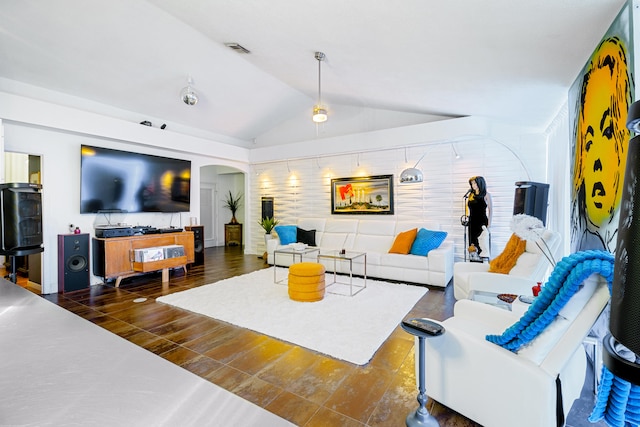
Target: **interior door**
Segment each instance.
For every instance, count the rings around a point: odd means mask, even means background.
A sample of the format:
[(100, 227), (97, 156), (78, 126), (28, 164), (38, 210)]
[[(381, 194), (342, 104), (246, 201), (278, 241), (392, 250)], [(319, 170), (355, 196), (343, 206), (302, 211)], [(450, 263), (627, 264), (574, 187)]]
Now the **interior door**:
[(205, 247), (210, 247), (217, 246), (216, 226), (215, 222), (214, 213), (216, 208), (215, 203), (215, 186), (203, 184), (200, 189), (200, 222), (204, 227), (204, 233)]

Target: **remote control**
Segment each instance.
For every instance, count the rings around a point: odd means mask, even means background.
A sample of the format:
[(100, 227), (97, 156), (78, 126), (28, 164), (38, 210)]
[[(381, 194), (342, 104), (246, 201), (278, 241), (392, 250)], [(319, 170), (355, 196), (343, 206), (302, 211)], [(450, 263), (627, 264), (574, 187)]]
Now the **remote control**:
[(418, 318), (414, 318), (402, 322), (403, 326), (411, 330), (418, 331), (429, 335), (436, 336), (440, 335), (446, 330), (443, 326), (435, 322), (426, 319)]

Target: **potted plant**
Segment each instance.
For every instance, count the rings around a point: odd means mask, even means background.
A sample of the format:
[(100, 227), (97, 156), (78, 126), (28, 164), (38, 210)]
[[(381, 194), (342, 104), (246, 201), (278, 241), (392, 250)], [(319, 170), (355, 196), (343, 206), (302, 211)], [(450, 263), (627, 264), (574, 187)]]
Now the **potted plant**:
[(265, 244), (265, 251), (263, 254), (263, 258), (265, 261), (269, 258), (266, 249), (268, 245), (268, 241), (272, 239), (273, 237), (271, 233), (275, 226), (279, 224), (279, 220), (277, 220), (273, 217), (266, 217), (258, 221), (259, 225), (265, 230), (264, 238)]
[(259, 222), (260, 226), (264, 229), (266, 234), (270, 235), (274, 227), (279, 224), (279, 221), (272, 217), (265, 217), (267, 218), (262, 218)]
[(228, 194), (224, 200), (224, 207), (229, 209), (232, 214), (232, 218), (229, 224), (237, 224), (238, 222), (235, 216), (236, 212), (237, 212), (241, 205), (242, 198), (242, 194), (238, 193), (234, 196), (230, 189)]

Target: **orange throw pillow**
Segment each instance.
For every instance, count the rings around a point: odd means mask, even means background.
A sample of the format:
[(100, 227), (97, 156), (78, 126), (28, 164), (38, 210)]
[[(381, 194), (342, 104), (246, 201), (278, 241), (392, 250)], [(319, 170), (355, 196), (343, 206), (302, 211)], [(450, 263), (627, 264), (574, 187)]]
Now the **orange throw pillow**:
[(410, 252), (412, 245), (417, 235), (417, 228), (407, 231), (399, 233), (395, 239), (394, 243), (388, 253), (407, 254)]
[(526, 241), (519, 238), (516, 234), (512, 234), (503, 251), (500, 255), (490, 262), (489, 272), (505, 274), (508, 274), (515, 265), (521, 254), (525, 251), (526, 245)]

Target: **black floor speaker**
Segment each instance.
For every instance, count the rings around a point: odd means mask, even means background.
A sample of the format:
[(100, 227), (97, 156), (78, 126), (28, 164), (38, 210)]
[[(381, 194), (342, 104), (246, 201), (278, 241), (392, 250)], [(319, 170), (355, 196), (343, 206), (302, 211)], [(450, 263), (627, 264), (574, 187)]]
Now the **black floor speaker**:
[(42, 226), (41, 193), (41, 185), (26, 183), (0, 184), (0, 251), (7, 253), (23, 249), (40, 247), (43, 243)]
[(89, 240), (89, 234), (67, 234), (63, 235), (58, 235), (58, 292), (68, 292), (88, 288), (90, 284)]
[(619, 220), (618, 235), (615, 256), (614, 278), (611, 289), (610, 316), (610, 332), (618, 341), (636, 354), (640, 356), (640, 265), (639, 261), (640, 255), (640, 205), (637, 201), (640, 193), (640, 187), (638, 177), (640, 173), (640, 136), (635, 136), (629, 143), (625, 176), (621, 203), (620, 208), (622, 213)]
[(204, 252), (205, 248), (204, 233), (204, 226), (186, 226), (185, 229), (187, 231), (192, 231), (194, 234), (194, 261), (193, 265), (200, 265), (204, 264)]
[(548, 202), (549, 184), (544, 183), (532, 182), (516, 182), (513, 214), (526, 214), (540, 219), (545, 226), (546, 224), (547, 210)]

